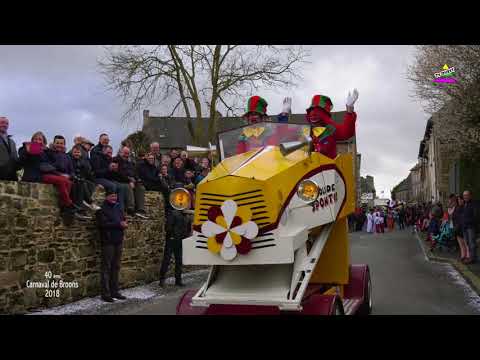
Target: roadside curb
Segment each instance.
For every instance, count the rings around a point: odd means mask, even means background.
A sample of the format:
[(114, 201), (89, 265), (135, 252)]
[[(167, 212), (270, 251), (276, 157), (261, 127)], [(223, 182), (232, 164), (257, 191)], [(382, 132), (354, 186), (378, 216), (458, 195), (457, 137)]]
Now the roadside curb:
[(423, 240), (416, 231), (415, 235), (421, 246), (425, 255), (429, 261), (434, 262), (446, 263), (450, 264), (457, 270), (476, 293), (480, 296), (480, 278), (471, 271), (470, 271), (466, 265), (457, 260), (448, 258), (440, 257), (435, 255), (429, 250), (425, 248), (424, 240)]

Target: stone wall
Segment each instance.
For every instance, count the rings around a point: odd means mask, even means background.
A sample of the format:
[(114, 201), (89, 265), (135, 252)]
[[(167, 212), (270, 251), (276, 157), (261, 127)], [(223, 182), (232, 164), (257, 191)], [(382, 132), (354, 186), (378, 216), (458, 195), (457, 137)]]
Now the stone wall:
[[(22, 313), (35, 308), (56, 306), (99, 294), (100, 247), (99, 236), (93, 219), (82, 223), (77, 220), (67, 223), (60, 217), (56, 189), (50, 185), (17, 182), (0, 182), (0, 313)], [(121, 288), (136, 286), (157, 280), (165, 240), (163, 198), (160, 193), (146, 192), (146, 210), (150, 217), (149, 221), (127, 217), (129, 226), (126, 232), (120, 277)], [(49, 271), (64, 282), (78, 283), (78, 288), (59, 288), (59, 297), (46, 297), (46, 289), (27, 287), (27, 282), (46, 282), (45, 274)], [(93, 199), (100, 205), (104, 195), (103, 190), (97, 190)]]

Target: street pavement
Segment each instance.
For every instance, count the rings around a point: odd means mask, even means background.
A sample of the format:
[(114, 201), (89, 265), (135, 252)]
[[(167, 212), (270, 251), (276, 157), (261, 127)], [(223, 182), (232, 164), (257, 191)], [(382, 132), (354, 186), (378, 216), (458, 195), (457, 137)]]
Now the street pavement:
[(459, 315), (480, 314), (480, 298), (466, 282), (463, 278), (450, 264), (432, 262), (427, 259), (426, 252), (417, 236), (409, 230), (395, 230), (391, 233), (379, 234), (368, 234), (364, 232), (351, 233), (351, 255), (352, 263), (366, 263), (370, 265), (373, 289), (373, 314), (380, 315)]
[[(350, 233), (351, 255), (351, 263), (366, 263), (370, 266), (373, 288), (373, 315), (461, 315), (480, 314), (480, 298), (451, 264), (428, 261), (426, 249), (422, 245), (422, 241), (408, 230), (396, 230), (391, 233), (379, 234), (368, 234), (364, 232)], [(186, 290), (198, 288), (206, 278), (207, 272), (203, 270), (187, 274), (184, 281), (187, 287), (181, 288), (174, 287), (173, 279), (168, 279), (166, 288), (162, 289), (155, 283), (122, 291), (129, 299), (125, 301), (117, 301), (113, 304), (103, 303), (99, 298), (87, 299), (60, 307), (39, 312), (39, 314), (54, 314), (147, 315), (174, 315), (178, 301)]]

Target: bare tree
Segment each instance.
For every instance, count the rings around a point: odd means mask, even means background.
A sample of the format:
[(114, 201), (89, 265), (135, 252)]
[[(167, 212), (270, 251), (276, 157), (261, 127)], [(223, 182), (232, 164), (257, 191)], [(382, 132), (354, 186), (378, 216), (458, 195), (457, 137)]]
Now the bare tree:
[[(462, 156), (473, 157), (480, 149), (480, 45), (444, 45), (440, 46), (418, 46), (415, 60), (408, 70), (408, 79), (414, 83), (414, 96), (422, 101), (425, 111), (433, 115), (437, 132), (443, 145)], [(437, 85), (432, 81), (435, 73), (440, 71), (445, 64), (455, 67), (455, 77), (458, 83), (451, 85)]]
[[(213, 137), (220, 110), (226, 115), (237, 115), (245, 98), (260, 88), (283, 88), (292, 86), (300, 79), (299, 70), (310, 54), (300, 46), (279, 47), (275, 46), (205, 45), (162, 45), (158, 46), (126, 46), (106, 48), (105, 58), (99, 62), (102, 72), (106, 77), (109, 88), (118, 93), (129, 106), (122, 119), (127, 120), (143, 106), (147, 104), (171, 102), (170, 117), (182, 111), (188, 119), (188, 129), (195, 144), (201, 145)], [(204, 129), (201, 121), (202, 115), (209, 118), (208, 129)]]

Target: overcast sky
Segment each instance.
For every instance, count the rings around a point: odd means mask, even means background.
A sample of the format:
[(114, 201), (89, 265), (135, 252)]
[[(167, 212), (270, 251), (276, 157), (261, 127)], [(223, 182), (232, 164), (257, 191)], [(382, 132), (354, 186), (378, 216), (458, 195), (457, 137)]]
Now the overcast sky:
[[(314, 94), (328, 95), (334, 103), (333, 111), (345, 110), (345, 95), (356, 86), (360, 95), (355, 107), (357, 114), (357, 133), (358, 151), (362, 154), (361, 175), (373, 175), (378, 195), (383, 190), (389, 197), (391, 188), (404, 178), (417, 159), (419, 142), (422, 138), (427, 118), (419, 103), (411, 98), (411, 85), (406, 78), (407, 65), (413, 61), (414, 48), (409, 46), (308, 46), (311, 51), (310, 64), (305, 66), (303, 75), (304, 79), (296, 88), (282, 92), (267, 91), (257, 94), (266, 98), (269, 104), (269, 114), (280, 113), (283, 96), (293, 97), (292, 112), (297, 113), (304, 112)], [(10, 132), (19, 146), (38, 130), (43, 130), (49, 141), (58, 133), (67, 137), (67, 146), (70, 146), (74, 135), (80, 133), (97, 143), (99, 133), (106, 132), (110, 135), (115, 152), (120, 141), (130, 133), (142, 127), (141, 113), (128, 127), (121, 124), (120, 120), (124, 107), (120, 99), (105, 89), (104, 80), (98, 71), (97, 60), (103, 53), (103, 48), (98, 46), (0, 46), (0, 116), (7, 116), (10, 120)], [(152, 115), (166, 115), (160, 106), (150, 107)]]

